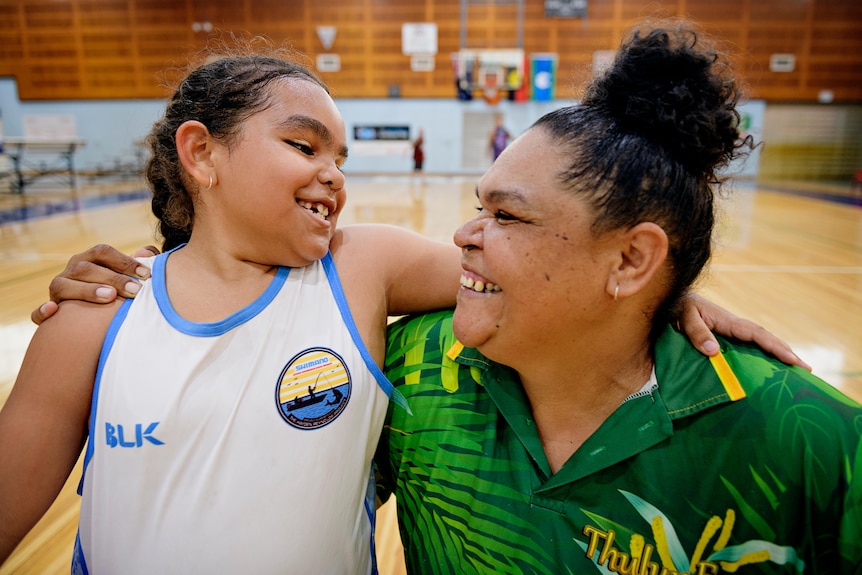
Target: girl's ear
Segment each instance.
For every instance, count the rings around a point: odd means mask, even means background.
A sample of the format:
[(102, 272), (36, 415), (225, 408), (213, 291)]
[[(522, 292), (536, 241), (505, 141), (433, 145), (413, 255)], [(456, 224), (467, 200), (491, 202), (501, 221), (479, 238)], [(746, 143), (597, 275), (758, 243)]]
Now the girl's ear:
[(180, 162), (185, 170), (202, 188), (209, 189), (217, 179), (212, 158), (213, 147), (209, 132), (205, 125), (198, 121), (186, 121), (178, 128), (176, 134), (176, 145)]
[(668, 237), (662, 228), (653, 222), (643, 222), (629, 229), (623, 236), (619, 263), (610, 276), (607, 288), (609, 294), (615, 297), (625, 297), (633, 295), (648, 287), (667, 258), (668, 248)]

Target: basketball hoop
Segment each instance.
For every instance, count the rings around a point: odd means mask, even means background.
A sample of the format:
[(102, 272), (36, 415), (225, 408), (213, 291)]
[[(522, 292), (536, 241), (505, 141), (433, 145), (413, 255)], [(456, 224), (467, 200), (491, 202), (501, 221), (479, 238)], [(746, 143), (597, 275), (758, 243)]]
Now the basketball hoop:
[(502, 71), (499, 67), (487, 67), (483, 66), (480, 70), (479, 74), (482, 87), (482, 98), (490, 105), (497, 105), (501, 98), (503, 90), (502, 87), (503, 82), (501, 81)]
[(461, 92), (475, 91), (480, 92), (484, 100), (491, 105), (497, 105), (502, 98), (504, 92), (520, 89), (524, 76), (524, 52), (520, 49), (474, 49), (472, 50), (463, 50), (453, 54), (452, 60), (459, 88)]
[(502, 91), (496, 87), (487, 87), (482, 90), (482, 96), (485, 101), (490, 105), (497, 105), (501, 99)]

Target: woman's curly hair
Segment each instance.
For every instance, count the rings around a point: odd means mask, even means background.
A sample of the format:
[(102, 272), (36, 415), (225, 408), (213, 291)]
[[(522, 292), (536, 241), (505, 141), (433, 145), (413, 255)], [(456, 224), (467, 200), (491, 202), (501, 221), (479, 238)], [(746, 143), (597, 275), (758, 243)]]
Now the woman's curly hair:
[(721, 54), (712, 48), (690, 24), (682, 23), (663, 26), (639, 26), (622, 44), (611, 66), (588, 86), (581, 103), (546, 114), (533, 125), (547, 131), (571, 156), (569, 167), (561, 176), (562, 183), (580, 196), (585, 197), (595, 211), (594, 233), (627, 228), (649, 220), (661, 226), (669, 238), (670, 283), (667, 297), (655, 315), (656, 330), (677, 314), (681, 297), (695, 281), (711, 256), (715, 190), (726, 180), (720, 170), (753, 147), (752, 137), (739, 134), (740, 116), (736, 108), (741, 92)]

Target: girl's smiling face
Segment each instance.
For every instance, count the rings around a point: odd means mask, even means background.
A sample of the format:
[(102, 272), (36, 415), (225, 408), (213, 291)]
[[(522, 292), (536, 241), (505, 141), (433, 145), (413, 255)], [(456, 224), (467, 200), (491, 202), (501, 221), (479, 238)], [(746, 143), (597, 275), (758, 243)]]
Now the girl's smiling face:
[(477, 348), (488, 357), (516, 368), (521, 358), (535, 358), (537, 352), (589, 334), (593, 323), (601, 321), (602, 311), (608, 300), (606, 287), (616, 251), (606, 236), (596, 237), (590, 228), (594, 216), (584, 201), (562, 185), (559, 175), (570, 167), (554, 141), (543, 129), (533, 128), (518, 138), (505, 150), (479, 182), (477, 194), (481, 207), (478, 214), (459, 228), (455, 235), (455, 243), (462, 248), (463, 277), (454, 318), (455, 334), (464, 345)]
[(254, 250), (248, 252), (250, 259), (295, 267), (307, 265), (323, 257), (328, 249), (346, 198), (345, 181), (341, 168), (347, 157), (346, 138), (343, 120), (331, 97), (319, 85), (300, 79), (286, 79), (273, 84), (268, 106), (245, 120), (238, 138), (225, 145), (216, 143), (217, 153), (218, 194), (206, 207), (211, 214), (220, 213), (220, 219), (238, 248), (243, 245)]

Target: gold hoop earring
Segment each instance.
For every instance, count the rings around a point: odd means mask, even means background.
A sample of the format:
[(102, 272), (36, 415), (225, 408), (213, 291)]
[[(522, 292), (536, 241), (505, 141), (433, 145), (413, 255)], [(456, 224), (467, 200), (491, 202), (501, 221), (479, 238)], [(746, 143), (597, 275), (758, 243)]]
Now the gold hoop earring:
[(207, 187), (204, 189), (207, 191), (211, 189), (213, 185), (213, 178), (210, 174), (209, 179), (209, 183)]
[(619, 285), (618, 284), (615, 288), (614, 294), (613, 298), (615, 302), (618, 300), (619, 289)]

